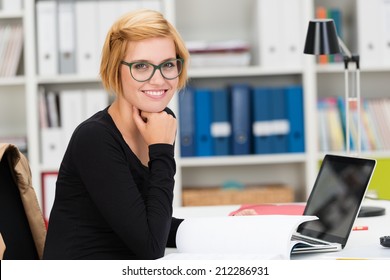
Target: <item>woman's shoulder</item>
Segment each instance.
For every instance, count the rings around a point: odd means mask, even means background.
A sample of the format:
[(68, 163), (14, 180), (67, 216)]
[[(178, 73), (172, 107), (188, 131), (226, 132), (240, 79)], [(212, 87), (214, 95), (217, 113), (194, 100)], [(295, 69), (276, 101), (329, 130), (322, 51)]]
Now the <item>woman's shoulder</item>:
[(102, 136), (105, 135), (114, 135), (119, 136), (119, 132), (116, 127), (111, 117), (108, 113), (107, 107), (91, 116), (80, 124), (75, 130), (74, 134), (81, 136), (85, 135), (89, 138)]
[(103, 110), (98, 112), (80, 124), (75, 130), (69, 144), (69, 153), (80, 155), (85, 155), (89, 153), (93, 154), (97, 151), (103, 152), (104, 151), (110, 151), (111, 154), (115, 151), (123, 152), (126, 146), (122, 136), (106, 110)]

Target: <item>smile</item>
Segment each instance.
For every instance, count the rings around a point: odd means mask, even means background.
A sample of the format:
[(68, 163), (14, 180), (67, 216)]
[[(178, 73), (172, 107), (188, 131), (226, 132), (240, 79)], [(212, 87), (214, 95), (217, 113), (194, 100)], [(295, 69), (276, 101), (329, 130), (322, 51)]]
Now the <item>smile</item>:
[(147, 95), (153, 96), (156, 97), (162, 96), (166, 91), (167, 90), (144, 90), (143, 92)]

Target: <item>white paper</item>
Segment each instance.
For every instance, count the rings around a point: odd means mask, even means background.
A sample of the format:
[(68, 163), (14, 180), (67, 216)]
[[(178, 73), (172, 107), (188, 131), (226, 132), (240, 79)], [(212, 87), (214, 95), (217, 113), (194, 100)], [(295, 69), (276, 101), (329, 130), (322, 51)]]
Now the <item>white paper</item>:
[(255, 216), (238, 216), (191, 218), (187, 218), (182, 222), (177, 231), (176, 242), (178, 253), (171, 256), (168, 255), (164, 258), (181, 258), (180, 253), (183, 253), (182, 258), (196, 258), (213, 259), (215, 255), (238, 256), (245, 256), (250, 259), (258, 256), (263, 259), (290, 259), (291, 250), (293, 245), (290, 238), (300, 223), (318, 218), (313, 216), (279, 215), (257, 215)]

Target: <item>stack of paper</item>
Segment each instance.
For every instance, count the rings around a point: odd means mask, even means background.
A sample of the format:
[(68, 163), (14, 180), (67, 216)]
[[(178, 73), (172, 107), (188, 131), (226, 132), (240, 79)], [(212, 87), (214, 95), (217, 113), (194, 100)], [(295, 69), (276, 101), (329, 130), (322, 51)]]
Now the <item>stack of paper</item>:
[(0, 27), (0, 77), (12, 77), (16, 75), (21, 56), (23, 44), (23, 32), (22, 27), (19, 23), (18, 25), (8, 25)]
[(234, 41), (211, 42), (197, 41), (191, 41), (186, 43), (188, 49), (191, 55), (190, 67), (216, 67), (239, 66), (249, 66), (251, 58), (250, 51), (250, 47), (248, 43), (243, 41), (238, 41), (232, 40)]

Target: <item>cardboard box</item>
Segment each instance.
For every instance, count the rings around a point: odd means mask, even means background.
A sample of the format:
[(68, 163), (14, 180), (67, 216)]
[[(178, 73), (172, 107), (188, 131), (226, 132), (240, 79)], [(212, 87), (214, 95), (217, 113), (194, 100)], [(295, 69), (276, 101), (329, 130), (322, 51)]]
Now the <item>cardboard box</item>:
[(224, 189), (220, 187), (184, 187), (182, 195), (183, 206), (196, 206), (219, 205), (251, 204), (268, 203), (285, 203), (294, 201), (294, 192), (293, 188), (287, 185), (279, 185), (269, 185), (247, 186), (241, 189)]

